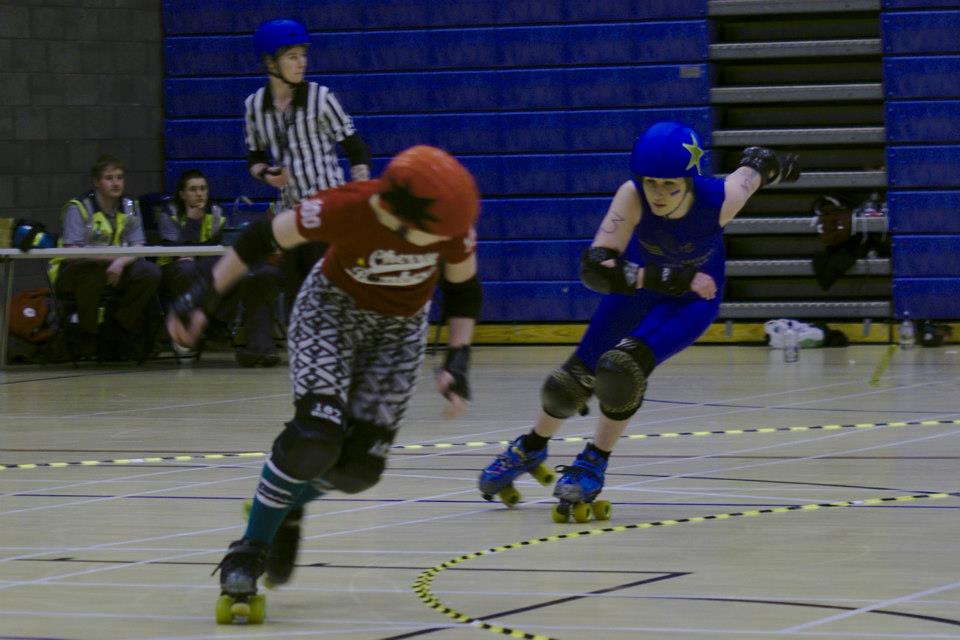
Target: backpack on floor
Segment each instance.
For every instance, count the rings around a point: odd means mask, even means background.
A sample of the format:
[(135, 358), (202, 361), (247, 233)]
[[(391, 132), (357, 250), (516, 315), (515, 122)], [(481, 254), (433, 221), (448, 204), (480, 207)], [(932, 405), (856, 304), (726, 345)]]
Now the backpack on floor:
[(53, 297), (50, 288), (34, 288), (21, 291), (12, 297), (9, 312), (9, 334), (34, 344), (43, 344), (55, 337), (58, 331), (58, 325)]

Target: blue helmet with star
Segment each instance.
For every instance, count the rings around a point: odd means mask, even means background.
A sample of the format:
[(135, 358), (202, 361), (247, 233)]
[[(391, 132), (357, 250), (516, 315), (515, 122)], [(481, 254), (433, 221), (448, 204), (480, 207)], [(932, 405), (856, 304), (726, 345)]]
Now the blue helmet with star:
[(701, 163), (706, 152), (703, 148), (700, 138), (692, 128), (677, 122), (662, 121), (652, 125), (640, 136), (635, 140), (630, 161), (630, 168), (633, 175), (638, 178), (643, 177), (666, 178), (694, 177), (703, 175)]

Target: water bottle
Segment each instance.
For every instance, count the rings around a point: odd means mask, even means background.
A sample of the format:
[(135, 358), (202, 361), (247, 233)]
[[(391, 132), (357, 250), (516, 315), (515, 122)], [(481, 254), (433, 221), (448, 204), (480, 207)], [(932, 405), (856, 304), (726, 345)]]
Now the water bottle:
[(799, 358), (799, 338), (798, 333), (791, 323), (786, 329), (783, 335), (783, 354), (784, 362), (789, 363), (797, 362)]
[(902, 321), (900, 328), (900, 348), (904, 350), (909, 350), (914, 348), (915, 344), (915, 330), (913, 322), (908, 317)]

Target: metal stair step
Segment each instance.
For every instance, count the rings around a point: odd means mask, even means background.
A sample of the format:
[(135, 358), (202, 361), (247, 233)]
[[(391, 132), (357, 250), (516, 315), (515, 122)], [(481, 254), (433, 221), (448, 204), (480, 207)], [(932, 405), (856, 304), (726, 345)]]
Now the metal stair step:
[(712, 17), (717, 16), (738, 16), (768, 14), (836, 13), (845, 12), (868, 11), (878, 11), (881, 7), (881, 0), (805, 0), (801, 2), (777, 0), (708, 0), (708, 15)]
[(743, 318), (766, 319), (787, 317), (800, 318), (819, 318), (842, 317), (869, 318), (888, 318), (891, 313), (891, 303), (887, 301), (846, 301), (818, 302), (763, 302), (721, 303), (719, 317), (725, 319)]
[(877, 55), (881, 54), (881, 42), (879, 38), (862, 38), (860, 39), (844, 39), (732, 43), (711, 44), (709, 48), (711, 60), (733, 60), (763, 58), (782, 58)]
[(887, 175), (885, 170), (866, 171), (814, 171), (802, 173), (798, 181), (791, 183), (783, 183), (764, 187), (764, 189), (782, 190), (863, 188), (887, 188)]
[[(755, 260), (727, 260), (726, 276), (813, 276), (813, 271), (811, 259), (757, 259)], [(890, 259), (860, 259), (847, 271), (845, 275), (890, 275)]]
[(861, 127), (840, 127), (763, 129), (717, 130), (712, 133), (712, 143), (714, 147), (762, 145), (868, 144), (875, 143), (884, 143), (886, 139), (884, 126), (863, 126)]
[[(745, 217), (743, 218), (736, 218), (725, 227), (725, 234), (745, 235), (750, 234), (773, 234), (777, 235), (788, 234), (817, 234), (813, 217)], [(882, 232), (887, 230), (887, 217), (870, 218), (858, 217), (855, 223), (855, 232)]]
[(718, 104), (762, 103), (781, 102), (843, 101), (866, 100), (881, 100), (883, 96), (882, 83), (844, 83), (842, 84), (773, 85), (738, 86), (734, 87), (716, 87), (711, 90), (711, 103)]

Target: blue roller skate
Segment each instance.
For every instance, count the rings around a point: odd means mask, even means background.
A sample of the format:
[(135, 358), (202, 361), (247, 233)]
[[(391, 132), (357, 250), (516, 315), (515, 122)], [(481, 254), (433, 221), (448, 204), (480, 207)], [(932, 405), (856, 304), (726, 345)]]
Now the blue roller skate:
[(608, 461), (596, 452), (588, 448), (577, 456), (572, 465), (556, 467), (562, 474), (555, 487), (553, 495), (560, 500), (551, 513), (555, 523), (567, 523), (571, 515), (578, 524), (588, 522), (592, 517), (598, 520), (609, 520), (612, 508), (609, 502), (604, 500), (597, 501), (596, 498), (603, 489), (606, 469)]
[(485, 500), (492, 500), (495, 495), (507, 506), (512, 508), (521, 501), (521, 495), (512, 484), (515, 479), (524, 473), (530, 473), (541, 485), (546, 486), (554, 481), (555, 475), (544, 463), (547, 457), (547, 448), (538, 451), (527, 453), (522, 446), (523, 435), (510, 443), (504, 451), (495, 458), (493, 462), (482, 471), (479, 477), (479, 488)]
[(231, 543), (227, 553), (215, 570), (220, 569), (220, 578), (221, 594), (216, 605), (216, 620), (218, 624), (260, 624), (264, 622), (266, 605), (264, 596), (257, 593), (257, 581), (264, 571), (264, 565), (267, 553), (267, 545), (248, 539), (241, 539)]

